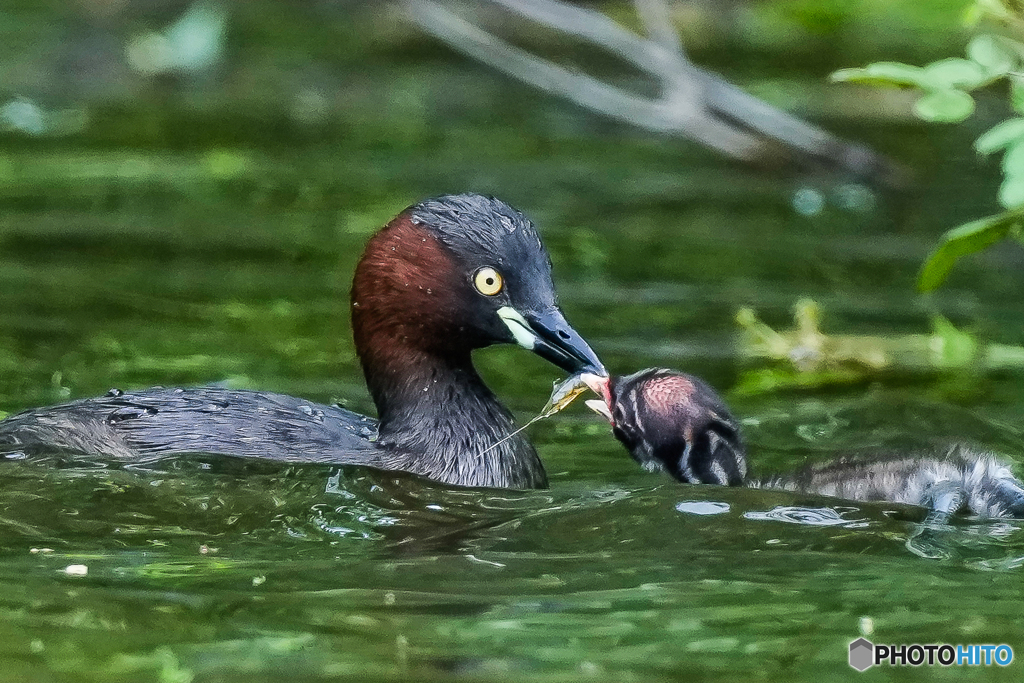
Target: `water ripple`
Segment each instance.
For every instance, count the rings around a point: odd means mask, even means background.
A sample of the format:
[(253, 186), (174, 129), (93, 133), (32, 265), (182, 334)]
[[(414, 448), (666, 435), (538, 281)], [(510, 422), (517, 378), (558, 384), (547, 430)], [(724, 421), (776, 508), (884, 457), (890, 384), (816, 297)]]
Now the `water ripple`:
[(829, 507), (815, 508), (810, 508), (795, 506), (777, 506), (767, 511), (750, 511), (743, 513), (743, 518), (762, 521), (776, 521), (813, 526), (842, 526), (848, 528), (859, 528), (868, 526), (868, 521), (861, 519), (845, 519), (838, 510)]
[(712, 515), (721, 514), (729, 511), (730, 507), (729, 503), (709, 501), (683, 501), (678, 503), (674, 508), (680, 512), (698, 515)]

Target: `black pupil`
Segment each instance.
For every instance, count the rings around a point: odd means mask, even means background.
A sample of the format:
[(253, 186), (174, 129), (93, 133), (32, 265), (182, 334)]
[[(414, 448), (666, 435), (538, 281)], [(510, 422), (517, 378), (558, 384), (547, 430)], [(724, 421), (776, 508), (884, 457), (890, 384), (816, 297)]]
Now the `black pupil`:
[(487, 285), (493, 285), (494, 283), (494, 279), (490, 277), (488, 277), (485, 281)]

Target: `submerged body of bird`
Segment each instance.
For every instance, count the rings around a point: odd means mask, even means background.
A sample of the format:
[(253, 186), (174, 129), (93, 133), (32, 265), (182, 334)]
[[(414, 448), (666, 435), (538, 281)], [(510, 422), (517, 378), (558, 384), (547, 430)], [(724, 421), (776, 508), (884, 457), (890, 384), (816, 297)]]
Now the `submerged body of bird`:
[(931, 510), (931, 521), (941, 522), (957, 512), (969, 512), (982, 517), (1024, 517), (1024, 485), (1004, 462), (991, 453), (978, 452), (959, 445), (933, 455), (878, 454), (868, 457), (846, 457), (758, 480), (747, 477), (746, 449), (741, 438), (739, 425), (715, 390), (693, 375), (665, 369), (647, 369), (625, 377), (591, 378), (588, 385), (603, 398), (586, 404), (611, 422), (614, 433), (636, 461), (650, 471), (665, 471), (685, 483), (729, 485), (812, 494), (866, 502), (879, 501), (922, 506)]

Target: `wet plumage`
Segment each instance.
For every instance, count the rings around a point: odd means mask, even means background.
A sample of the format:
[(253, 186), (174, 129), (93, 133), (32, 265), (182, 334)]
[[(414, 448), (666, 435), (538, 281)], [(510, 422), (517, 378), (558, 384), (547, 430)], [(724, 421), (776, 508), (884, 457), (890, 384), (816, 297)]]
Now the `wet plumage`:
[(977, 452), (957, 444), (945, 452), (911, 457), (904, 454), (873, 454), (869, 457), (846, 457), (759, 480), (747, 478), (746, 452), (737, 423), (714, 390), (698, 378), (673, 370), (647, 369), (626, 377), (599, 378), (590, 382), (591, 388), (602, 395), (602, 400), (587, 403), (612, 422), (614, 433), (634, 458), (648, 469), (666, 471), (682, 482), (731, 485), (814, 494), (859, 501), (883, 501), (927, 507), (942, 517), (964, 511), (984, 517), (1024, 517), (1024, 486), (1006, 464), (992, 454)]
[[(172, 455), (197, 452), (295, 462), (353, 464), (411, 472), (440, 482), (469, 486), (527, 488), (546, 486), (546, 473), (533, 447), (522, 435), (509, 436), (514, 430), (513, 418), (481, 380), (472, 363), (471, 351), (497, 343), (518, 343), (570, 373), (585, 370), (605, 374), (598, 358), (561, 315), (551, 281), (550, 260), (531, 221), (501, 200), (468, 193), (426, 200), (404, 211), (370, 239), (356, 269), (351, 296), (353, 335), (364, 375), (378, 413), (378, 419), (284, 395), (214, 388), (168, 389), (156, 388), (29, 410), (0, 422), (0, 453), (64, 449), (131, 462), (142, 462)], [(481, 269), (493, 274), (486, 292), (473, 283)]]

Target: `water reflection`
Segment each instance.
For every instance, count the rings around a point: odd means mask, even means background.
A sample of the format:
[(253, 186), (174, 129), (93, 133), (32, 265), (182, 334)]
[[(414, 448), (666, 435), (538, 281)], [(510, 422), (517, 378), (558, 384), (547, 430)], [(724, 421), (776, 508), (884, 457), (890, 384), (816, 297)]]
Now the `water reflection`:
[(721, 514), (729, 511), (731, 506), (727, 503), (710, 501), (684, 501), (679, 503), (675, 506), (676, 510), (685, 513), (697, 515), (712, 515)]
[[(777, 3), (728, 3), (745, 35), (712, 34), (705, 50), (738, 78), (813, 88), (822, 121), (880, 146), (928, 173), (916, 197), (876, 196), (855, 184), (824, 191), (807, 178), (781, 180), (725, 166), (671, 141), (638, 138), (507, 83), (393, 25), (374, 7), (363, 22), (351, 2), (297, 12), (266, 3), (232, 4), (232, 70), (208, 82), (148, 78), (114, 83), (95, 67), (124, 61), (123, 39), (105, 47), (96, 37), (121, 25), (110, 14), (66, 30), (43, 3), (19, 3), (12, 15), (26, 61), (6, 70), (17, 92), (53, 92), (47, 103), (18, 98), (0, 101), (0, 127), (11, 140), (0, 163), (0, 198), (9, 217), (0, 228), (0, 409), (7, 411), (105, 392), (110, 386), (193, 385), (223, 380), (370, 410), (344, 312), (353, 265), (370, 231), (416, 198), (467, 188), (506, 197), (536, 216), (552, 255), (564, 307), (611, 367), (673, 366), (698, 373), (728, 392), (746, 367), (735, 346), (735, 310), (752, 305), (773, 325), (788, 324), (792, 303), (805, 296), (820, 302), (837, 329), (880, 335), (920, 333), (935, 310), (1006, 345), (1019, 342), (1023, 300), (1019, 254), (1008, 247), (959, 265), (952, 282), (925, 306), (912, 289), (917, 268), (942, 229), (990, 210), (998, 167), (975, 165), (971, 131), (922, 131), (875, 110), (869, 122), (829, 116), (834, 91), (791, 56), (820, 52), (820, 39), (782, 18)], [(838, 680), (851, 674), (843, 650), (868, 620), (881, 640), (1002, 642), (1020, 631), (1023, 524), (954, 519), (944, 528), (921, 527), (924, 511), (884, 505), (837, 506), (835, 501), (779, 492), (681, 487), (638, 470), (601, 425), (568, 411), (530, 429), (554, 482), (549, 492), (492, 492), (448, 488), (353, 468), (277, 467), (200, 457), (133, 469), (20, 452), (0, 465), (0, 655), (12, 680), (382, 680), (466, 677), (494, 680)], [(765, 470), (788, 470), (854, 447), (915, 447), (962, 438), (1019, 458), (1024, 449), (1024, 384), (1015, 368), (988, 375), (967, 367), (955, 371), (906, 369), (824, 389), (802, 386), (730, 397)], [(828, 8), (830, 58), (860, 64), (920, 49), (921, 28), (878, 32), (888, 9), (852, 22)], [(550, 370), (490, 349), (479, 355), (481, 371), (520, 416), (533, 415), (550, 390)], [(130, 15), (127, 34), (165, 38), (174, 9)], [(127, 55), (128, 67), (155, 70), (150, 39)], [(950, 33), (932, 36), (930, 51), (960, 38), (952, 19)], [(919, 2), (918, 9), (939, 26), (941, 8)], [(101, 105), (99, 91), (114, 87), (114, 104)], [(89, 75), (77, 89), (66, 79), (78, 71)], [(90, 2), (97, 10), (132, 3)]]
[(1024, 526), (1024, 521), (1019, 520), (992, 522), (981, 522), (953, 518), (947, 523), (931, 523), (927, 518), (924, 523), (916, 525), (907, 538), (905, 548), (918, 557), (929, 559), (955, 561), (980, 569), (1003, 571), (1015, 570), (1021, 566), (1020, 558), (1014, 554), (1020, 550), (1020, 532)]
[(777, 521), (812, 526), (840, 526), (848, 528), (860, 528), (868, 526), (868, 521), (861, 519), (852, 520), (843, 517), (842, 514), (857, 512), (857, 508), (811, 508), (792, 506), (779, 506), (767, 511), (748, 511), (743, 513), (743, 518), (760, 521)]

